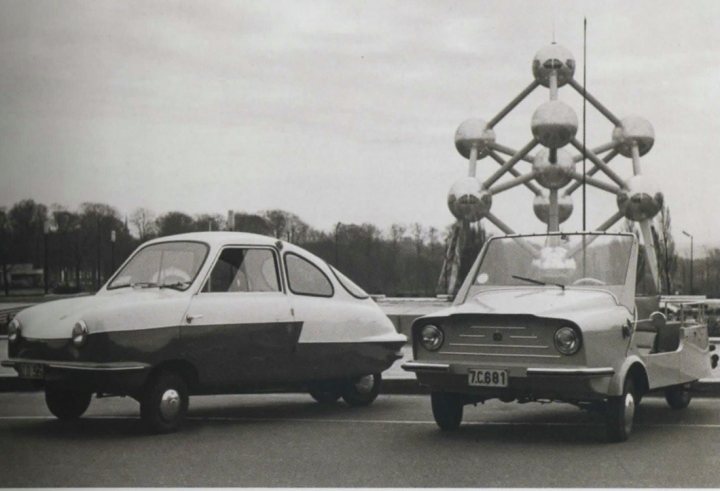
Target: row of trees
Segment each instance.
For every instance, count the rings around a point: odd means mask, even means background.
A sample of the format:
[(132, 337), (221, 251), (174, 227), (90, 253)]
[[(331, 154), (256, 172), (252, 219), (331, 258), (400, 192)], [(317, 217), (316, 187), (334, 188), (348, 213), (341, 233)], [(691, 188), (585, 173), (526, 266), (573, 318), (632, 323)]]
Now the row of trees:
[[(0, 209), (0, 262), (2, 266), (0, 281), (6, 292), (14, 285), (2, 279), (13, 277), (23, 264), (48, 271), (48, 275), (35, 274), (37, 288), (45, 278), (49, 287), (58, 291), (92, 290), (97, 288), (138, 245), (152, 238), (186, 232), (229, 229), (258, 233), (276, 237), (302, 246), (339, 268), (370, 292), (391, 295), (431, 295), (446, 291), (449, 264), (444, 264), (447, 243), (451, 242), (450, 253), (462, 254), (458, 275), (464, 276), (471, 261), (485, 240), (485, 230), (476, 224), (463, 232), (467, 238), (463, 251), (455, 250), (452, 241), (457, 239), (458, 225), (450, 225), (443, 231), (416, 223), (408, 225), (395, 224), (385, 231), (371, 224), (336, 224), (329, 232), (314, 229), (295, 214), (282, 210), (268, 210), (256, 213), (203, 214), (192, 216), (176, 210), (158, 216), (146, 208), (138, 208), (125, 218), (114, 207), (101, 203), (84, 203), (75, 211), (57, 205), (47, 206), (29, 199), (20, 201), (8, 209)], [(689, 293), (692, 284), (694, 292), (720, 298), (720, 248), (710, 249), (690, 267), (689, 260), (678, 257), (672, 235), (670, 213), (665, 207), (656, 220), (653, 230), (663, 293)]]
[[(443, 237), (437, 229), (416, 223), (409, 225), (396, 224), (384, 231), (371, 224), (337, 224), (328, 232), (314, 229), (296, 215), (282, 210), (269, 210), (254, 214), (244, 213), (189, 215), (175, 210), (158, 216), (146, 208), (138, 208), (127, 217), (121, 216), (117, 209), (103, 203), (84, 203), (74, 212), (58, 205), (47, 206), (29, 199), (16, 203), (8, 210), (0, 209), (0, 258), (3, 273), (0, 279), (7, 295), (12, 287), (30, 286), (31, 279), (16, 280), (22, 275), (15, 274), (33, 264), (36, 273), (33, 286), (40, 287), (46, 277), (49, 289), (60, 292), (91, 291), (98, 288), (138, 245), (152, 238), (187, 232), (230, 229), (258, 233), (276, 237), (302, 246), (339, 268), (369, 291), (391, 295), (435, 295), (437, 279), (444, 257)], [(49, 271), (46, 276), (39, 274), (40, 269)], [(11, 277), (14, 281), (2, 281)]]

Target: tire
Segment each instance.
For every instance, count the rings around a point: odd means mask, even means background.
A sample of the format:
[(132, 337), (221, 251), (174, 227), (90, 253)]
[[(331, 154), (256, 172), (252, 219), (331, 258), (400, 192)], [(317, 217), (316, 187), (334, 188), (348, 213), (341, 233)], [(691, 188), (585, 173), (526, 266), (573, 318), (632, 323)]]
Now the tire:
[(52, 387), (46, 387), (45, 392), (45, 396), (46, 404), (50, 412), (60, 420), (74, 420), (80, 418), (90, 405), (92, 394), (89, 392), (72, 390), (56, 389)]
[(342, 393), (342, 397), (347, 404), (354, 407), (366, 406), (372, 403), (377, 397), (379, 393), (382, 379), (380, 373), (370, 375), (366, 375), (350, 381), (343, 385)]
[(613, 442), (622, 442), (627, 440), (632, 431), (637, 400), (633, 382), (631, 378), (627, 378), (624, 384), (623, 395), (607, 398), (605, 413), (606, 430), (608, 441)]
[(670, 388), (665, 391), (665, 397), (668, 404), (672, 409), (677, 410), (681, 410), (687, 408), (691, 401), (692, 396), (687, 388), (682, 386)]
[(312, 398), (316, 401), (321, 404), (326, 405), (334, 404), (342, 395), (341, 390), (310, 390), (309, 393)]
[(462, 421), (464, 404), (460, 396), (456, 394), (441, 392), (431, 392), (431, 405), (434, 418), (439, 428), (443, 431), (452, 431), (458, 429)]
[(162, 371), (150, 377), (141, 396), (140, 401), (141, 418), (149, 431), (157, 433), (167, 433), (175, 431), (182, 425), (188, 408), (189, 400), (189, 392), (185, 380), (175, 372)]

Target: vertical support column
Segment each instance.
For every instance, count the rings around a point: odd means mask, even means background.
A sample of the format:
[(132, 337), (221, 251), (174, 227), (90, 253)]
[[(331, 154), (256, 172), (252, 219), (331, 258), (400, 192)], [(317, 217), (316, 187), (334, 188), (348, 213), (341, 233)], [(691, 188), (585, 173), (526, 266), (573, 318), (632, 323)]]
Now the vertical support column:
[(549, 208), (548, 231), (551, 232), (559, 232), (559, 210), (558, 189), (551, 189), (549, 193)]
[(639, 222), (645, 246), (646, 261), (649, 265), (653, 280), (658, 293), (660, 290), (659, 274), (654, 242), (651, 229), (651, 220), (644, 220)]
[(477, 159), (478, 152), (477, 148), (474, 144), (471, 149), (469, 158), (468, 177), (476, 177)]
[(631, 148), (633, 168), (634, 175), (641, 175), (641, 170), (640, 157), (638, 145), (636, 141), (633, 141)]
[(549, 77), (550, 100), (554, 101), (558, 99), (558, 91), (557, 74), (556, 70), (552, 70)]

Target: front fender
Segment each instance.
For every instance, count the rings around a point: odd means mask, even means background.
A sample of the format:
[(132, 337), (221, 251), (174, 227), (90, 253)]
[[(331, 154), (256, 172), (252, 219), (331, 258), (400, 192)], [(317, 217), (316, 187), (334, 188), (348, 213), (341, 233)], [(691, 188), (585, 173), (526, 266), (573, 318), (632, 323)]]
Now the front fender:
[(647, 371), (645, 363), (643, 362), (641, 358), (635, 355), (630, 355), (615, 369), (615, 373), (611, 380), (608, 391), (608, 396), (621, 396), (623, 392), (624, 383), (632, 367), (637, 364), (642, 370), (647, 380)]

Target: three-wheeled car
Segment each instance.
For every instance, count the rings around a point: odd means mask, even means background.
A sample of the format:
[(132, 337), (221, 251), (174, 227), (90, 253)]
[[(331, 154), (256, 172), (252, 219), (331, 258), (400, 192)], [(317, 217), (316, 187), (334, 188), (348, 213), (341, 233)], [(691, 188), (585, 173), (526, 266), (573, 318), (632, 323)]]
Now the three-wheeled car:
[(142, 419), (155, 431), (174, 431), (184, 419), (190, 394), (218, 394), (305, 389), (320, 403), (342, 399), (354, 406), (370, 404), (378, 394), (382, 372), (401, 356), (400, 350), (406, 341), (370, 297), (342, 273), (306, 250), (270, 237), (235, 232), (206, 232), (165, 237), (147, 242), (137, 249), (96, 295), (48, 302), (21, 311), (9, 324), (9, 359), (2, 365), (14, 367), (21, 378), (36, 379), (44, 385), (47, 407), (60, 419), (79, 418), (88, 407), (92, 395), (130, 395), (139, 401)]
[(456, 429), (461, 423), (464, 405), (496, 398), (504, 402), (561, 401), (604, 411), (609, 440), (624, 441), (631, 432), (635, 410), (643, 395), (651, 391), (664, 391), (668, 404), (677, 410), (689, 406), (691, 383), (709, 375), (718, 358), (709, 344), (706, 324), (692, 318), (668, 321), (660, 311), (659, 296), (637, 297), (636, 292), (639, 242), (633, 234), (601, 233), (518, 235), (491, 238), (482, 249), (450, 308), (417, 319), (412, 325), (413, 361), (403, 364), (404, 369), (415, 372), (420, 383), (430, 387), (432, 411), (438, 426), (444, 430)]

